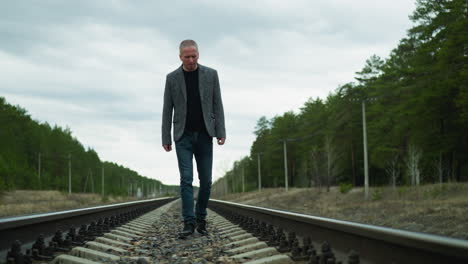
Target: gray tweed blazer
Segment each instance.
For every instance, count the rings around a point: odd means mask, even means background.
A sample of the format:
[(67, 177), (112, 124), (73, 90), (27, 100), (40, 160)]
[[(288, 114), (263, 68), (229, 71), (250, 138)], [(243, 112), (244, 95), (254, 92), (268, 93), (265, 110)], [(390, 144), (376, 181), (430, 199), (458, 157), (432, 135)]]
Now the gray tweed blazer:
[[(162, 116), (162, 145), (172, 144), (170, 131), (173, 123), (173, 135), (174, 141), (178, 141), (183, 134), (185, 128), (187, 107), (187, 98), (185, 81), (182, 66), (167, 75), (166, 80)], [(217, 71), (211, 68), (198, 64), (199, 70), (199, 85), (202, 111), (206, 129), (210, 136), (220, 138), (226, 138), (224, 114), (219, 81)]]

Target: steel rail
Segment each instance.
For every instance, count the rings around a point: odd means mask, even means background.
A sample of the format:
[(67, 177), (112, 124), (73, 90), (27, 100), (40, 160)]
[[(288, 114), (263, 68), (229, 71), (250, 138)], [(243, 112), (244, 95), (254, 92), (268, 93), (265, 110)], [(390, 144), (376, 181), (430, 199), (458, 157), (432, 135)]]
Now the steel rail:
[(117, 214), (139, 209), (144, 208), (157, 208), (175, 199), (171, 197), (161, 198), (108, 205), (48, 213), (39, 214), (5, 218), (0, 218), (0, 251), (2, 256), (11, 246), (18, 239), (24, 246), (31, 245), (37, 238), (39, 234), (43, 234), (45, 238), (52, 236), (58, 230), (65, 231), (72, 227), (79, 227), (84, 224), (88, 224), (93, 221), (95, 221), (99, 218), (103, 218), (113, 216)]
[(444, 263), (457, 264), (468, 263), (468, 241), (440, 236), (394, 229), (314, 216), (259, 207), (211, 199), (208, 207), (221, 214), (226, 213), (233, 213), (253, 218), (289, 232), (295, 232), (298, 236), (311, 238), (314, 244), (318, 246), (324, 241), (328, 241), (338, 256), (345, 256), (351, 250), (359, 252), (361, 263), (377, 263), (381, 264), (390, 263), (423, 263), (427, 264), (434, 263)]

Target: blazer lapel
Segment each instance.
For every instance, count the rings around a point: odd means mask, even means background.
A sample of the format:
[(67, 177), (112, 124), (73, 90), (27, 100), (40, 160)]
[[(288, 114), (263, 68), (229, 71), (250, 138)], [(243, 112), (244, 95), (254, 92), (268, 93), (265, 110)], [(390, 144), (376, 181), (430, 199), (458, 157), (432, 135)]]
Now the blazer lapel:
[(182, 67), (182, 66), (178, 69), (177, 78), (177, 82), (179, 85), (180, 90), (181, 88), (181, 92), (183, 96), (185, 102), (187, 102), (186, 86), (183, 72)]
[(201, 100), (204, 100), (205, 96), (205, 89), (207, 78), (205, 70), (203, 66), (199, 64), (198, 66), (199, 68), (199, 88), (200, 96)]

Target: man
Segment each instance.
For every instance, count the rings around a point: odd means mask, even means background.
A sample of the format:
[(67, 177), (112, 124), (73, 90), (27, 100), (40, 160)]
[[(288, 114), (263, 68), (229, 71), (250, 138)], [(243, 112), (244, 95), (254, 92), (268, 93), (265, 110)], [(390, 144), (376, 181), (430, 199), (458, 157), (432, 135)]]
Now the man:
[[(197, 43), (192, 40), (185, 40), (180, 43), (179, 49), (182, 66), (167, 75), (165, 88), (162, 121), (162, 146), (168, 152), (172, 150), (172, 144), (170, 131), (172, 123), (174, 125), (173, 132), (180, 176), (180, 188), (182, 204), (182, 214), (184, 222), (183, 230), (179, 234), (179, 238), (184, 238), (194, 233), (195, 227), (197, 231), (203, 235), (207, 235), (206, 224), (207, 206), (211, 191), (212, 177), (213, 146), (212, 138), (216, 136), (218, 145), (224, 145), (226, 136), (223, 108), (217, 71), (208, 67), (198, 64), (199, 53)], [(200, 186), (194, 214), (194, 203), (192, 182), (193, 178), (193, 157), (195, 157)]]

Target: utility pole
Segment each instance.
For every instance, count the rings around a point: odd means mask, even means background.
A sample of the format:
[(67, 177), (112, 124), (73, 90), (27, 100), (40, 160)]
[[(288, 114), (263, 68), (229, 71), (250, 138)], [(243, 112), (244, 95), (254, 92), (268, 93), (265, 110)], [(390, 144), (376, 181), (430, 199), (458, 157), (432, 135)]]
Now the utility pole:
[(224, 189), (224, 194), (228, 194), (229, 193), (228, 190), (229, 192), (228, 187), (228, 180), (226, 176), (224, 180), (223, 179)]
[(69, 167), (69, 193), (70, 195), (72, 191), (71, 180), (71, 153), (69, 153), (68, 157), (69, 165), (68, 163)]
[(365, 195), (365, 199), (367, 200), (369, 196), (369, 179), (368, 158), (367, 136), (366, 114), (366, 109), (365, 102), (368, 101), (374, 101), (378, 98), (366, 98), (362, 99), (354, 98), (350, 100), (353, 101), (361, 101), (362, 109), (362, 113), (363, 135), (363, 139), (364, 161), (364, 181)]
[(284, 160), (285, 182), (285, 187), (286, 193), (288, 190), (288, 173), (287, 156), (287, 142), (285, 138), (283, 141), (284, 156)]
[(245, 172), (244, 165), (242, 165), (242, 192), (245, 192)]
[[(290, 142), (296, 141), (300, 141), (311, 137), (314, 135), (310, 135), (306, 136), (298, 138), (285, 138), (281, 140), (278, 140), (283, 142), (284, 158), (285, 184), (285, 190), (288, 191), (288, 174), (287, 155), (287, 141), (292, 141)], [(294, 175), (294, 169), (293, 171), (293, 177)]]
[(368, 199), (369, 191), (369, 183), (368, 164), (368, 160), (367, 145), (367, 141), (366, 122), (365, 101), (365, 100), (362, 100), (362, 111), (363, 127), (363, 131), (364, 151), (364, 163), (365, 183), (365, 197), (366, 201)]
[(262, 154), (258, 153), (257, 152), (258, 162), (258, 191), (260, 192), (262, 187), (260, 186), (262, 186), (261, 183), (261, 166), (260, 155)]
[(237, 187), (239, 184), (239, 169), (236, 167), (235, 171), (235, 175), (233, 175), (233, 193), (235, 193), (240, 192), (238, 188)]
[(91, 192), (94, 193), (94, 183), (93, 170), (90, 169), (91, 183)]
[(105, 194), (104, 179), (104, 166), (102, 166), (102, 194), (103, 198)]
[(41, 179), (41, 152), (39, 152), (38, 155), (38, 175), (39, 185), (40, 187)]

